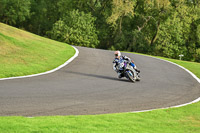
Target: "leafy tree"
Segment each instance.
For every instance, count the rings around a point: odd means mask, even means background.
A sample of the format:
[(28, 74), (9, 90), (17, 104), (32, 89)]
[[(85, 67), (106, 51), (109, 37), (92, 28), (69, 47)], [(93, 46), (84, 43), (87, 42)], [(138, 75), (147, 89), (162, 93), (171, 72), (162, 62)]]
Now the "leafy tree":
[(179, 55), (182, 54), (186, 55), (187, 51), (186, 49), (184, 35), (183, 36), (184, 25), (185, 24), (181, 23), (181, 19), (178, 16), (177, 18), (178, 13), (177, 13), (172, 17), (170, 18), (164, 23), (160, 26), (160, 31), (158, 32), (158, 36), (159, 36), (156, 43), (156, 47), (155, 51), (157, 55), (162, 55), (166, 57), (175, 58), (179, 58)]
[(14, 25), (16, 25), (26, 20), (27, 17), (30, 17), (30, 0), (1, 0), (0, 3), (0, 17), (1, 22), (3, 22), (7, 24)]
[(160, 29), (160, 25), (166, 21), (171, 14), (171, 10), (172, 8), (169, 0), (146, 0), (146, 3), (144, 7), (144, 10), (146, 14), (145, 16), (148, 16), (149, 20), (151, 20), (151, 23), (148, 25), (150, 25), (149, 29), (153, 28), (153, 30), (149, 31), (149, 35), (147, 35), (151, 38), (150, 41), (150, 45), (152, 45), (153, 46), (158, 37), (158, 33)]
[(31, 16), (26, 22), (26, 29), (36, 34), (44, 36), (46, 35), (47, 31), (51, 30), (54, 23), (60, 18), (59, 13), (57, 10), (58, 9), (57, 2), (60, 0), (31, 0)]
[(81, 12), (77, 10), (73, 10), (65, 14), (60, 20), (55, 23), (51, 32), (51, 37), (54, 39), (58, 40), (74, 45), (84, 46), (91, 47), (96, 47), (98, 44), (99, 43), (95, 27), (94, 23), (95, 19), (96, 18), (92, 17), (90, 13), (87, 14), (83, 12)]
[[(113, 45), (113, 32), (111, 27), (110, 29), (110, 25), (107, 23), (107, 19), (110, 15), (111, 11), (111, 2), (113, 1), (107, 0), (83, 0), (79, 1), (75, 1), (69, 3), (71, 3), (71, 6), (69, 6), (74, 8), (72, 9), (77, 9), (86, 13), (91, 13), (96, 19), (94, 23), (95, 23), (98, 37), (100, 41), (98, 46), (96, 47), (100, 48), (107, 49)], [(62, 0), (64, 1), (66, 0)]]
[(123, 32), (122, 31), (122, 22), (124, 17), (127, 16), (133, 16), (133, 14), (134, 2), (131, 0), (113, 0), (112, 3), (112, 13), (110, 17), (108, 17), (107, 22), (118, 29), (119, 29), (119, 33)]
[(111, 26), (109, 27), (111, 30), (111, 38), (113, 41), (112, 49), (117, 49), (121, 50), (126, 49), (127, 45), (130, 40), (126, 37), (129, 36), (130, 36), (131, 31), (126, 29), (123, 23), (126, 23), (132, 16), (133, 18), (134, 12), (134, 6), (135, 2), (131, 0), (112, 0), (111, 4), (110, 2), (111, 7), (110, 9), (105, 16), (106, 16), (106, 22)]

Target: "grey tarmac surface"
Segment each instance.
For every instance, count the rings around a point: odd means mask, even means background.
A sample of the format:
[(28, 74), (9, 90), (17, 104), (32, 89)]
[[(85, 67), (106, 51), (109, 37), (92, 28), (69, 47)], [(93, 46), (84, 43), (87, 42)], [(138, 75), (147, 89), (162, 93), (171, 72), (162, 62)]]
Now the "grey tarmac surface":
[(140, 82), (132, 83), (125, 79), (118, 79), (116, 72), (112, 70), (112, 62), (114, 58), (113, 51), (109, 51), (89, 48), (77, 47), (79, 50), (79, 56), (69, 64), (63, 68), (53, 73), (35, 77), (20, 79), (15, 79), (0, 81), (0, 116), (38, 116), (61, 115), (75, 115), (98, 114), (111, 113), (128, 112), (152, 109), (160, 108), (178, 105), (190, 102), (194, 100), (200, 96), (200, 85), (193, 77), (184, 70), (174, 65), (154, 58), (133, 54), (125, 54), (133, 59), (141, 71), (141, 76), (142, 80)]

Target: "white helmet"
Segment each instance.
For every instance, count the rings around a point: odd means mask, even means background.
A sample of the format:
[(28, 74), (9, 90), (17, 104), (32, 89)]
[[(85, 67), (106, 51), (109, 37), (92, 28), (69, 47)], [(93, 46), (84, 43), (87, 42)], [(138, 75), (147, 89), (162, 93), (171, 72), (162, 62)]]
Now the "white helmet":
[(115, 53), (114, 53), (116, 57), (120, 56), (119, 57), (121, 56), (121, 52), (119, 51), (115, 51)]

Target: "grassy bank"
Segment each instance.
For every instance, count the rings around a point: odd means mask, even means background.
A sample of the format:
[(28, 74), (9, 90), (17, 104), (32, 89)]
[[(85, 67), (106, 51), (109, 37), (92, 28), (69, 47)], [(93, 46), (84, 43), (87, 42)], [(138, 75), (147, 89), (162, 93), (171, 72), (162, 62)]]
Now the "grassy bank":
[(67, 60), (74, 55), (75, 51), (72, 47), (66, 44), (55, 41), (35, 35), (4, 24), (0, 23), (0, 78), (19, 76), (39, 73), (47, 71), (57, 67), (62, 64)]

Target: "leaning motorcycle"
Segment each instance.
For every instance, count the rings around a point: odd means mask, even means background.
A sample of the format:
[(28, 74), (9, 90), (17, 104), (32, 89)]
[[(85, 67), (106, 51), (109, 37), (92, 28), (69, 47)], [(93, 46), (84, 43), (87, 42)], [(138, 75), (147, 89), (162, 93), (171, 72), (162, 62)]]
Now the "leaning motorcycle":
[(140, 77), (139, 72), (138, 72), (126, 61), (122, 59), (121, 58), (118, 62), (118, 66), (117, 64), (116, 68), (119, 73), (121, 73), (122, 77), (126, 77), (128, 79), (132, 82), (134, 83), (136, 81), (140, 81)]

